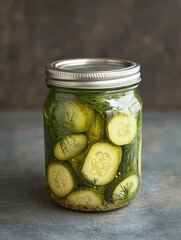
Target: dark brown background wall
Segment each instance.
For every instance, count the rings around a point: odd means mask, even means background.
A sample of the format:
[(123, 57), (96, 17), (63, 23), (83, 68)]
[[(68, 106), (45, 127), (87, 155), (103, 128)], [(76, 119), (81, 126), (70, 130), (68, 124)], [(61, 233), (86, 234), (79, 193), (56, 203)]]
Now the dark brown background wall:
[(76, 57), (112, 57), (132, 60), (140, 63), (142, 71), (142, 82), (140, 88), (145, 107), (168, 108), (181, 108), (181, 102), (181, 0), (176, 0), (74, 0), (32, 0), (28, 1), (20, 0), (0, 0), (0, 108), (40, 108), (46, 93), (46, 88), (44, 82), (44, 67), (47, 63), (58, 59)]

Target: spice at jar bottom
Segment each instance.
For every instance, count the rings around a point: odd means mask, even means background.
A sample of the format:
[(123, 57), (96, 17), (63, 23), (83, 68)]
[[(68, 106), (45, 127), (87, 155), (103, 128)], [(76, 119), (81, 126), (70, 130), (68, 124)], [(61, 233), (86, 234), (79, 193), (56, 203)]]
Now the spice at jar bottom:
[(60, 60), (49, 64), (46, 68), (46, 81), (49, 91), (43, 107), (44, 123), (45, 156), (46, 172), (46, 182), (50, 197), (53, 201), (63, 207), (79, 211), (102, 212), (120, 208), (128, 204), (136, 195), (140, 186), (141, 169), (142, 115), (142, 102), (138, 92), (138, 85), (140, 81), (140, 66), (136, 63), (125, 60), (102, 58), (104, 59), (72, 59)]

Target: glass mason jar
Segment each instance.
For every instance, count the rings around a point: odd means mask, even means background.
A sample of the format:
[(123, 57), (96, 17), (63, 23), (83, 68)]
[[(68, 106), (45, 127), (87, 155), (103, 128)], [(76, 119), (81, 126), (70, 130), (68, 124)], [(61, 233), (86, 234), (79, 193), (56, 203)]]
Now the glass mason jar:
[(75, 210), (97, 212), (107, 211), (119, 208), (128, 204), (137, 194), (140, 184), (141, 167), (142, 103), (137, 88), (140, 81), (140, 66), (136, 63), (124, 60), (112, 59), (68, 59), (54, 62), (50, 64), (46, 68), (46, 83), (49, 88), (49, 92), (43, 107), (44, 119), (45, 153), (46, 171), (46, 182), (51, 199), (56, 203), (64, 207)]

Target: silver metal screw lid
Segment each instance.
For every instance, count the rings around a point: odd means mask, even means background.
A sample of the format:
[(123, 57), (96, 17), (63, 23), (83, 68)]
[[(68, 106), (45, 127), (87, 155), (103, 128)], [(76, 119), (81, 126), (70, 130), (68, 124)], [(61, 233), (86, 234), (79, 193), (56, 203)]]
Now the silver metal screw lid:
[(46, 79), (47, 85), (51, 85), (59, 87), (67, 88), (88, 89), (107, 89), (116, 88), (133, 85), (138, 83), (141, 81), (140, 74), (140, 65), (134, 62), (118, 59), (94, 58), (87, 59), (83, 58), (84, 59), (66, 59), (53, 62), (46, 66), (46, 74), (47, 78)]

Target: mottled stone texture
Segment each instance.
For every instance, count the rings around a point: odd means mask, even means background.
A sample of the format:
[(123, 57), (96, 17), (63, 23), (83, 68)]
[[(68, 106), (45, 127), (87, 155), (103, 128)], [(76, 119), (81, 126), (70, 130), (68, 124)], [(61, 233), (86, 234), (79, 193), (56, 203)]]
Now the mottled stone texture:
[(44, 98), (46, 94), (46, 88), (44, 82), (44, 66), (51, 61), (64, 58), (77, 57), (111, 57), (128, 59), (139, 62), (142, 68), (142, 77), (143, 81), (140, 87), (140, 91), (143, 98), (145, 107), (176, 108), (181, 108), (181, 83), (180, 79), (181, 71), (181, 33), (180, 29), (181, 15), (181, 0), (156, 0), (152, 1), (146, 0), (128, 0), (124, 1), (116, 0), (100, 0), (96, 1), (84, 0), (33, 0), (29, 1), (17, 0), (1, 0), (0, 15), (0, 70), (1, 74), (0, 87), (0, 107), (17, 108), (26, 108), (41, 107)]

